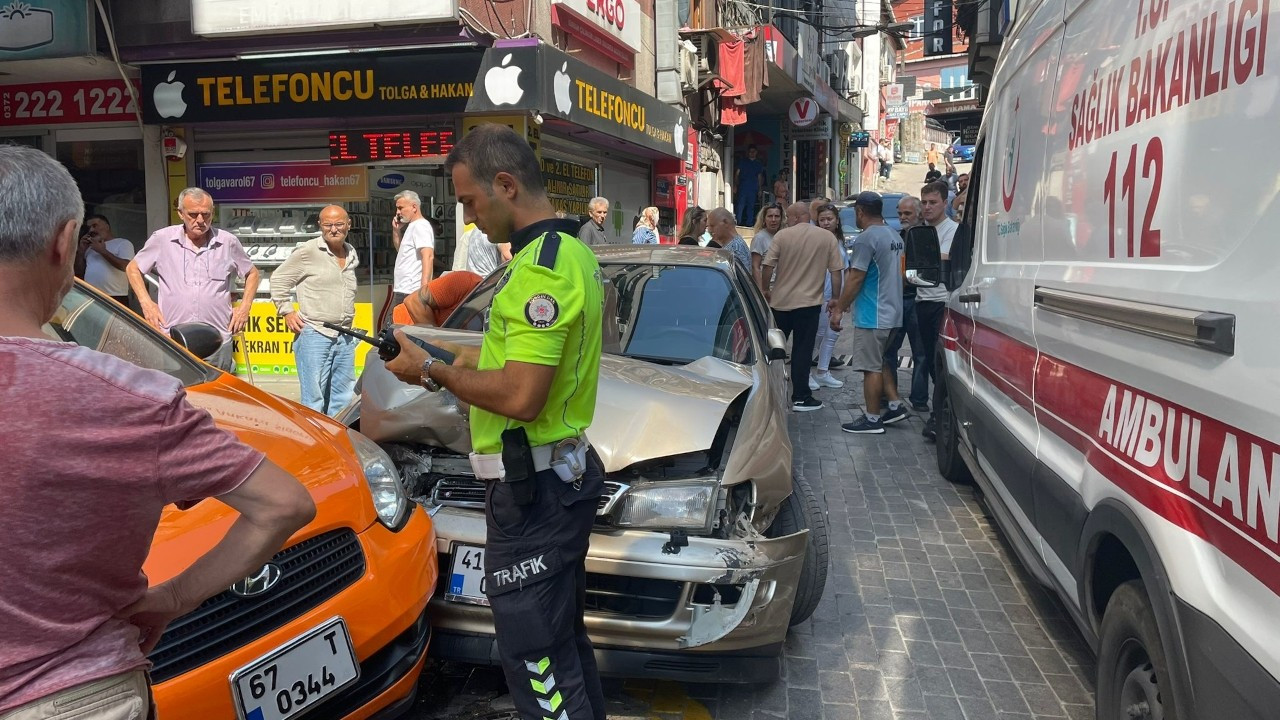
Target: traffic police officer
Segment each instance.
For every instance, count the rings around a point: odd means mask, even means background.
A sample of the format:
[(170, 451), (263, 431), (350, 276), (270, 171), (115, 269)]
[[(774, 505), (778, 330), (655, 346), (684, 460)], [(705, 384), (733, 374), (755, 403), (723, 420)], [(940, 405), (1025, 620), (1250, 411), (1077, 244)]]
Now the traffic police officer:
[(493, 243), (511, 242), (513, 257), (495, 290), (479, 352), (442, 342), (458, 355), (450, 366), (399, 337), (403, 352), (386, 366), (402, 380), (434, 390), (445, 386), (471, 408), (472, 464), (477, 476), (487, 480), (486, 591), (494, 618), (498, 649), (515, 706), (523, 718), (566, 720), (605, 719), (604, 701), (593, 651), (584, 627), (585, 559), (603, 483), (603, 468), (584, 437), (595, 410), (602, 337), (603, 285), (601, 271), (592, 251), (576, 237), (577, 222), (558, 219), (545, 193), (540, 164), (525, 140), (505, 126), (483, 125), (474, 129), (451, 151), (446, 162), (467, 222), (474, 221)]

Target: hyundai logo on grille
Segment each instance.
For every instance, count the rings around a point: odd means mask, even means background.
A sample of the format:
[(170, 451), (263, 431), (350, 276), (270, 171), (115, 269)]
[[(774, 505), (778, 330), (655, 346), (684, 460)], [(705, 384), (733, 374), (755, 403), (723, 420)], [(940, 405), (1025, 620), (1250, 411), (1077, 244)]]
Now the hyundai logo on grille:
[(255, 574), (247, 577), (235, 583), (229, 588), (231, 593), (237, 596), (247, 598), (264, 594), (278, 583), (282, 575), (281, 569), (275, 564), (267, 563)]

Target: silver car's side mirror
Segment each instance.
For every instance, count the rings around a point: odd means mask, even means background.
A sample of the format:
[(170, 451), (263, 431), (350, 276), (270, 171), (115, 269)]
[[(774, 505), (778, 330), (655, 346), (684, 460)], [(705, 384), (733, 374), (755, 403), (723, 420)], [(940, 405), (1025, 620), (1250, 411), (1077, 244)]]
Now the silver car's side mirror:
[(784, 333), (779, 329), (769, 329), (767, 333), (768, 350), (767, 357), (770, 362), (777, 360), (784, 360), (786, 357), (786, 339)]

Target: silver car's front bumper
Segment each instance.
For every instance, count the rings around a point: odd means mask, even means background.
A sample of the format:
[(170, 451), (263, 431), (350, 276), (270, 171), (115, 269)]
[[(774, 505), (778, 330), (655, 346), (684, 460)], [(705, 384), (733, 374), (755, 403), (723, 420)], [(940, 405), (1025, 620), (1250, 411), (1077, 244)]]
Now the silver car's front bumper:
[[(589, 635), (596, 647), (644, 653), (719, 654), (751, 653), (781, 644), (786, 635), (796, 587), (802, 567), (807, 540), (807, 530), (781, 538), (719, 539), (688, 537), (688, 545), (673, 553), (662, 550), (671, 537), (665, 532), (598, 529), (592, 536), (586, 566), (588, 574), (603, 577), (589, 578), (588, 587), (622, 579), (631, 584), (654, 580), (672, 592), (659, 612), (648, 612), (645, 616), (589, 607), (585, 620)], [(438, 537), (437, 548), (442, 560), (442, 576), (449, 572), (454, 542), (483, 546), (486, 526), (482, 512), (443, 506), (433, 514)], [(442, 632), (484, 637), (493, 635), (492, 619), (487, 607), (446, 601), (439, 592), (431, 601), (432, 622)], [(480, 661), (484, 658), (461, 657), (453, 659)]]

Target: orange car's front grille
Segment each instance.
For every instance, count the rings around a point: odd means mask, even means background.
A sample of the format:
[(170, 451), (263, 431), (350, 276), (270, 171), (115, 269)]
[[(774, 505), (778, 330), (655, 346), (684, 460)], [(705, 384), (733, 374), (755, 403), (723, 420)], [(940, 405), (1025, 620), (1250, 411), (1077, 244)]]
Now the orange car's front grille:
[(187, 672), (265, 635), (312, 609), (353, 583), (364, 574), (365, 560), (356, 534), (351, 529), (338, 529), (309, 539), (285, 549), (275, 555), (270, 562), (279, 569), (278, 578), (270, 588), (248, 598), (228, 590), (207, 600), (194, 611), (177, 619), (167, 628), (160, 641), (149, 657), (154, 664), (151, 674), (153, 682), (158, 683)]

